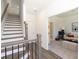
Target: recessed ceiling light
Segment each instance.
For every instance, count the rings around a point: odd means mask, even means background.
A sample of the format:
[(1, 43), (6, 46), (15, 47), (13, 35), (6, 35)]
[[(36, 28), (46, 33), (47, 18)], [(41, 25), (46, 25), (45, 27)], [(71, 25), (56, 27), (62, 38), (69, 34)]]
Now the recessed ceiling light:
[(38, 10), (36, 9), (38, 8), (33, 8), (34, 11)]
[(38, 12), (37, 8), (33, 8), (33, 10), (36, 14), (37, 10)]

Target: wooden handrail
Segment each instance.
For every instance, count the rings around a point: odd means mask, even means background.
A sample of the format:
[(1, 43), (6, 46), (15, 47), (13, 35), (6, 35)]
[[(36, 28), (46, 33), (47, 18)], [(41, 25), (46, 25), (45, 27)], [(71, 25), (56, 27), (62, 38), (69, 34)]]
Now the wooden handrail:
[(3, 20), (4, 16), (7, 11), (7, 9), (9, 5), (9, 4), (8, 2), (4, 10), (2, 15), (1, 16), (1, 22)]

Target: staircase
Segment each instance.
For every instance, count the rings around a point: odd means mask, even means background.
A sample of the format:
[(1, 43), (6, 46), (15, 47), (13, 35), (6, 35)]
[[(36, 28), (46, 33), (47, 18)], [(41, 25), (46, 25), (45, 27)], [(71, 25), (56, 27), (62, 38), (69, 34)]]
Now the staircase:
[[(15, 41), (19, 41), (18, 42), (22, 40), (24, 40), (23, 31), (21, 23), (21, 19), (20, 21), (19, 16), (13, 15), (8, 15), (7, 19), (3, 20), (2, 25), (2, 35), (1, 42), (2, 44), (9, 43), (9, 42), (14, 43)], [(12, 52), (11, 54), (12, 47), (10, 46), (11, 47), (7, 46), (7, 51), (8, 59), (11, 59)], [(3, 48), (5, 47), (1, 48), (1, 53), (2, 57), (1, 55), (2, 59), (6, 58), (4, 57), (5, 55), (4, 51), (5, 53), (5, 48)], [(18, 52), (18, 49), (16, 44), (14, 47), (14, 54), (17, 55), (16, 53)], [(21, 45), (20, 43), (19, 48), (20, 53), (22, 53), (23, 49), (22, 43)], [(25, 50), (25, 47), (24, 48)]]
[(5, 6), (5, 10), (3, 11), (3, 15), (1, 17), (1, 59), (39, 59), (39, 50), (38, 52), (39, 48), (38, 50), (39, 46), (39, 41), (37, 40), (40, 40), (40, 36), (38, 34), (36, 39), (28, 40), (23, 40), (28, 38), (27, 31), (27, 24), (25, 23), (24, 22), (25, 26), (25, 36), (24, 38), (22, 23), (19, 16), (17, 15), (10, 15), (9, 13), (9, 16), (7, 11), (8, 9), (9, 3), (5, 2), (7, 3), (7, 6)]
[(21, 23), (21, 19), (20, 21), (19, 16), (12, 15), (8, 15), (7, 20), (6, 18), (3, 22), (3, 26), (1, 27), (3, 27), (2, 32), (2, 39), (1, 43), (9, 42), (21, 40), (24, 40), (23, 31)]

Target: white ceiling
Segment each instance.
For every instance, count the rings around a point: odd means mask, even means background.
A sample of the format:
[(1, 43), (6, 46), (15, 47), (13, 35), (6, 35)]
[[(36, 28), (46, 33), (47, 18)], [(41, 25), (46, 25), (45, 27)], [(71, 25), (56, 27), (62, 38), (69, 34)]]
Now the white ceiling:
[(28, 13), (34, 13), (36, 11), (40, 12), (40, 11), (44, 9), (53, 1), (55, 0), (26, 0), (24, 1), (26, 5), (26, 9)]
[(78, 8), (71, 10), (61, 14), (55, 16), (60, 17), (68, 17), (76, 15), (78, 15)]
[[(56, 1), (54, 0), (24, 0), (24, 1), (27, 13), (29, 13), (34, 14), (36, 11), (39, 12), (44, 9), (53, 1)], [(19, 1), (21, 0), (8, 0), (9, 4), (10, 2), (11, 7), (18, 7), (19, 5)], [(22, 0), (22, 1), (23, 1), (23, 0)]]
[(49, 22), (53, 22), (52, 21), (54, 22), (56, 20), (61, 20), (61, 19), (65, 20), (70, 18), (74, 18), (74, 17), (78, 18), (78, 8), (71, 10), (57, 15), (49, 17)]
[(78, 13), (78, 8), (71, 10), (57, 15), (49, 17), (51, 19), (55, 19), (58, 18), (56, 19), (61, 18), (66, 18), (71, 17), (76, 15), (77, 17)]

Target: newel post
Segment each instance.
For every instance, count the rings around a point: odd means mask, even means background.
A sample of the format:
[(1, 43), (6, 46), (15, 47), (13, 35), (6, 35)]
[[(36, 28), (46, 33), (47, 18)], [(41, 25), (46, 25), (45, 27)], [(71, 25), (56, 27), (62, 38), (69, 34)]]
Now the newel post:
[(28, 25), (25, 21), (24, 23), (25, 29), (25, 40), (28, 40)]

